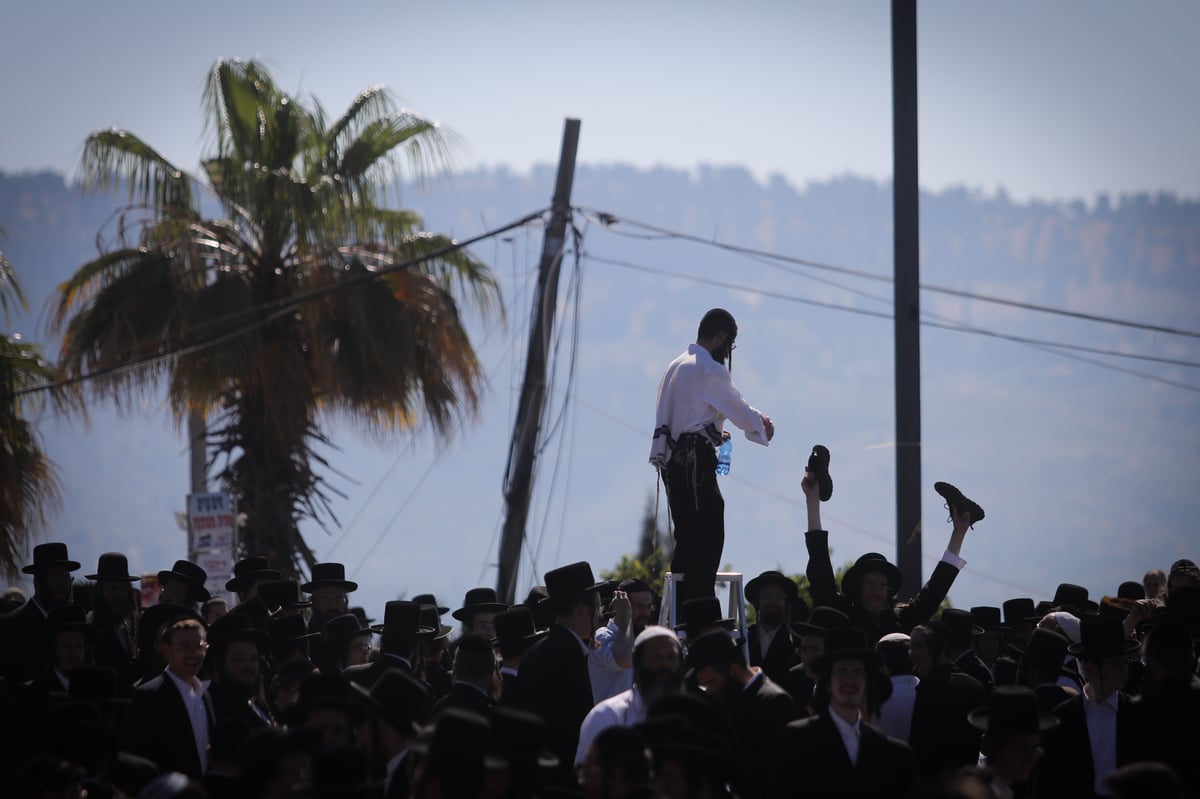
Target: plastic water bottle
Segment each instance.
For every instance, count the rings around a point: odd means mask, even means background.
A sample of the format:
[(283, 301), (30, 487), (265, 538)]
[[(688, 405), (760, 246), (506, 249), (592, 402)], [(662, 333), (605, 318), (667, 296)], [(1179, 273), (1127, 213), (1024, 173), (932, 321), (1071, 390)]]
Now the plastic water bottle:
[(726, 438), (717, 450), (717, 459), (716, 474), (723, 476), (730, 474), (730, 469), (732, 449), (732, 442), (731, 438)]

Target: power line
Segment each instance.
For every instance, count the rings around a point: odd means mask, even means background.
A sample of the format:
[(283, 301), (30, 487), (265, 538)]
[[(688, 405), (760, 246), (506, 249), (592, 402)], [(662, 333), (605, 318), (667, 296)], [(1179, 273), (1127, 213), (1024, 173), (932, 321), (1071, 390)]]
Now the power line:
[(265, 318), (256, 319), (232, 331), (187, 345), (179, 345), (158, 353), (137, 358), (92, 372), (61, 380), (29, 387), (4, 395), (5, 399), (67, 387), (125, 372), (203, 350), (244, 334), (283, 315), (294, 308), (337, 292), (363, 284), (428, 261), (440, 258), (507, 231), (524, 226), (541, 217), (547, 209), (543, 208), (498, 228), (487, 231), (465, 240), (456, 241), (425, 254), (306, 292), (255, 306), (235, 314), (227, 315), (220, 320), (210, 320), (209, 325), (250, 314), (269, 313)]
[[(744, 255), (757, 255), (768, 259), (885, 283), (893, 283), (893, 278), (884, 275), (727, 243), (688, 234), (633, 220), (622, 218), (607, 212), (576, 208), (582, 213), (592, 215), (603, 228), (616, 235), (630, 235), (611, 229), (614, 224), (624, 224), (654, 232), (656, 239), (675, 239), (693, 242)], [(922, 283), (918, 287), (926, 291), (1071, 318), (1200, 339), (1200, 332), (1133, 320), (1121, 319), (971, 292)]]
[[(769, 298), (889, 320), (893, 318), (892, 314), (847, 306), (753, 288), (744, 285), (684, 274), (619, 260), (584, 253), (584, 257), (595, 261), (649, 274), (654, 274), (748, 293)], [(957, 324), (937, 323), (922, 319), (921, 325), (977, 335), (1009, 340), (1068, 357), (1066, 350), (1075, 350), (1123, 358), (1161, 362), (1182, 366), (1200, 368), (1200, 362), (1181, 361), (1112, 350), (1104, 350), (1066, 343), (1020, 337)], [(1140, 372), (1133, 371), (1098, 361), (1075, 357), (1085, 363), (1191, 391), (1200, 392), (1200, 387)]]

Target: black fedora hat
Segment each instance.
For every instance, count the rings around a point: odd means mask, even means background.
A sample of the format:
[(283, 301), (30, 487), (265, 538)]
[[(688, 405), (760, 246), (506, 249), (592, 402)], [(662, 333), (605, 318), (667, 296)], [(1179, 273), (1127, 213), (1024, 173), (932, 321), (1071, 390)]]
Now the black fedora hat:
[(763, 572), (748, 582), (744, 590), (745, 599), (757, 608), (760, 591), (768, 585), (775, 585), (781, 588), (789, 600), (795, 598), (798, 594), (798, 587), (792, 579), (778, 571), (770, 570)]
[(353, 614), (347, 613), (333, 618), (326, 623), (324, 632), (330, 644), (335, 647), (339, 647), (354, 637), (364, 635), (368, 636), (376, 634), (376, 630), (362, 624), (361, 620)]
[(130, 575), (128, 571), (128, 560), (124, 554), (115, 552), (109, 552), (99, 555), (96, 574), (84, 575), (89, 580), (100, 580), (130, 582), (139, 581), (140, 577)]
[(1023, 597), (1006, 600), (1002, 605), (1005, 624), (1010, 627), (1028, 622), (1035, 613), (1035, 604), (1032, 598)]
[(150, 652), (154, 650), (160, 630), (166, 625), (185, 618), (199, 621), (208, 629), (202, 617), (191, 608), (165, 603), (161, 603), (144, 608), (139, 620), (138, 629), (139, 650), (143, 652)]
[(491, 712), (491, 732), (489, 750), (495, 755), (507, 761), (510, 770), (527, 775), (534, 773), (538, 768), (553, 768), (559, 765), (559, 758), (545, 748), (546, 724), (541, 716), (522, 709), (498, 704)]
[(495, 633), (494, 643), (504, 644), (511, 642), (520, 641), (531, 643), (546, 634), (546, 630), (536, 630), (533, 611), (524, 605), (517, 605), (496, 615), (493, 622)]
[(689, 641), (686, 659), (687, 675), (690, 676), (708, 667), (723, 669), (737, 660), (740, 649), (728, 632), (723, 630), (710, 630)]
[(1025, 620), (1032, 623), (1039, 622), (1055, 608), (1054, 603), (1048, 600), (1041, 600), (1035, 606), (1031, 615)]
[(238, 592), (248, 589), (255, 581), (266, 580), (278, 580), (282, 578), (282, 574), (277, 570), (270, 568), (266, 557), (254, 556), (242, 559), (234, 565), (234, 577), (226, 583), (226, 591)]
[(46, 623), (48, 633), (53, 636), (63, 632), (80, 632), (93, 644), (99, 639), (99, 630), (93, 625), (87, 622), (87, 614), (81, 606), (75, 605), (66, 605), (54, 609), (47, 614)]
[(977, 708), (968, 713), (968, 720), (971, 725), (996, 738), (1006, 738), (1011, 736), (1036, 733), (1058, 726), (1059, 720), (1052, 714), (1040, 711), (1037, 696), (1033, 690), (1025, 686), (1011, 685), (999, 685), (990, 693), (988, 705)]
[(213, 622), (209, 629), (208, 640), (211, 648), (218, 651), (224, 649), (228, 644), (240, 641), (248, 641), (254, 643), (261, 653), (271, 650), (272, 638), (267, 631), (256, 626), (246, 614), (229, 613)]
[(269, 621), (276, 615), (261, 597), (256, 596), (246, 601), (240, 603), (230, 610), (226, 615), (242, 615), (249, 619), (252, 625), (261, 629), (266, 630)]
[(420, 680), (399, 668), (387, 668), (370, 687), (351, 682), (351, 688), (366, 698), (371, 708), (399, 732), (415, 735), (420, 732), (420, 723), (424, 720), (432, 701), (430, 689)]
[(531, 587), (522, 605), (530, 608), (533, 614), (535, 625), (538, 629), (548, 629), (554, 622), (554, 616), (553, 611), (546, 600), (549, 595), (544, 585), (536, 585)]
[(344, 564), (334, 562), (318, 563), (313, 566), (310, 581), (300, 586), (301, 590), (311, 594), (315, 589), (323, 587), (331, 587), (343, 589), (347, 592), (355, 592), (358, 587), (358, 583), (346, 579)]
[(165, 585), (170, 580), (179, 580), (187, 586), (189, 599), (194, 602), (201, 601), (206, 601), (212, 597), (205, 585), (207, 578), (207, 572), (201, 567), (186, 560), (177, 560), (171, 569), (159, 571), (157, 576), (160, 585)]
[(434, 628), (421, 624), (421, 606), (416, 603), (402, 600), (396, 600), (385, 603), (384, 624), (371, 627), (373, 630), (382, 634), (387, 639), (399, 638), (404, 639), (413, 638), (414, 644), (417, 637), (427, 637), (435, 632)]
[(51, 567), (58, 566), (64, 567), (69, 571), (74, 571), (82, 568), (79, 563), (69, 558), (67, 544), (58, 542), (35, 545), (33, 552), (33, 563), (23, 567), (22, 572), (26, 574), (37, 574)]
[(422, 605), (426, 604), (436, 606), (438, 616), (444, 615), (449, 612), (449, 608), (438, 603), (434, 594), (430, 593), (425, 593), (414, 596), (411, 601)]
[(1052, 605), (1056, 608), (1071, 611), (1081, 617), (1086, 614), (1094, 614), (1098, 612), (1098, 604), (1088, 598), (1089, 591), (1086, 587), (1074, 584), (1062, 583), (1057, 586)]
[(495, 589), (486, 587), (478, 587), (468, 590), (463, 601), (463, 606), (452, 613), (452, 617), (460, 621), (465, 621), (476, 613), (485, 612), (497, 613), (507, 609), (508, 605), (499, 601)]
[(1042, 673), (1057, 673), (1061, 668), (1068, 652), (1069, 640), (1064, 636), (1047, 628), (1034, 628), (1024, 651), (1021, 656), (1022, 661), (1026, 662)]
[(902, 583), (902, 578), (899, 568), (890, 562), (881, 553), (869, 552), (859, 557), (856, 561), (843, 575), (841, 583), (842, 593), (851, 603), (858, 604), (861, 597), (861, 585), (864, 575), (871, 572), (877, 572), (884, 575), (888, 583), (889, 598), (894, 597), (899, 590)]
[(596, 581), (590, 564), (585, 561), (580, 561), (548, 571), (545, 575), (545, 582), (549, 601), (570, 597), (593, 590), (598, 591), (604, 586), (606, 581)]
[(1139, 642), (1125, 637), (1122, 619), (1105, 615), (1083, 616), (1080, 620), (1080, 642), (1068, 645), (1068, 653), (1083, 660), (1090, 660), (1127, 655), (1139, 649)]
[(277, 652), (285, 652), (297, 643), (321, 636), (320, 632), (309, 632), (303, 617), (298, 615), (274, 617), (267, 623), (267, 631), (272, 641), (273, 647)]
[(997, 607), (989, 606), (974, 606), (970, 608), (970, 614), (976, 625), (982, 628), (985, 632), (992, 631), (1007, 631), (1011, 629), (1010, 626), (1002, 622), (1001, 609)]
[(441, 623), (438, 608), (435, 604), (420, 603), (420, 625), (431, 629), (431, 633), (422, 637), (428, 640), (436, 641), (446, 639), (453, 631), (453, 627)]
[(940, 618), (945, 623), (954, 639), (959, 642), (969, 642), (971, 637), (981, 635), (985, 632), (983, 627), (975, 623), (971, 612), (957, 608), (947, 608), (941, 612)]
[(813, 662), (813, 669), (823, 681), (828, 681), (833, 664), (839, 660), (854, 659), (861, 661), (869, 674), (878, 671), (881, 659), (877, 653), (868, 647), (865, 633), (857, 628), (849, 628), (830, 630), (825, 636), (825, 652)]
[(1117, 595), (1118, 597), (1136, 600), (1145, 599), (1145, 591), (1144, 587), (1141, 583), (1134, 581), (1126, 581), (1119, 584)]
[(675, 630), (687, 632), (692, 635), (698, 636), (710, 627), (720, 627), (731, 630), (737, 620), (731, 617), (723, 617), (719, 599), (715, 597), (697, 597), (684, 601), (681, 614), (683, 622), (675, 625)]
[(844, 629), (852, 626), (849, 616), (838, 609), (826, 606), (819, 606), (814, 608), (806, 621), (795, 623), (791, 625), (792, 630), (802, 636), (807, 635), (825, 636), (829, 631), (836, 629)]
[(361, 693), (352, 689), (349, 682), (340, 676), (317, 673), (312, 673), (302, 679), (299, 685), (299, 696), (296, 703), (285, 709), (281, 715), (285, 725), (304, 725), (311, 711), (316, 709), (327, 708), (339, 710), (346, 714), (353, 725), (366, 719), (367, 703)]
[(301, 609), (311, 607), (312, 603), (302, 596), (298, 580), (283, 579), (265, 581), (259, 585), (257, 595), (264, 600), (272, 610), (286, 610)]

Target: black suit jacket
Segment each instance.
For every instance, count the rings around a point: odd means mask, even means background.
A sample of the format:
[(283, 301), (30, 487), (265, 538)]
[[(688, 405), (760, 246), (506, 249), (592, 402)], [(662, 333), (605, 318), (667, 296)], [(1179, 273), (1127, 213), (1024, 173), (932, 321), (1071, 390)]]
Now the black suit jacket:
[(916, 781), (916, 771), (912, 752), (905, 743), (891, 738), (865, 723), (861, 724), (859, 758), (853, 765), (827, 707), (817, 715), (787, 724), (774, 751), (768, 795), (780, 799), (792, 799), (797, 796), (832, 797), (878, 797), (901, 798), (911, 794)]
[(1187, 798), (1200, 796), (1200, 690), (1200, 677), (1180, 675), (1168, 679), (1163, 683), (1146, 682), (1141, 696), (1134, 701), (1138, 723), (1145, 740), (1144, 752), (1147, 759), (1163, 762), (1175, 769), (1183, 781)]
[[(138, 687), (133, 693), (132, 702), (122, 730), (121, 741), (124, 749), (153, 761), (161, 771), (177, 771), (197, 780), (202, 778), (203, 765), (198, 754), (189, 716), (182, 697), (174, 682), (164, 673)], [(215, 721), (211, 698), (206, 691), (203, 697), (210, 734)]]
[(980, 682), (946, 664), (935, 668), (931, 674), (922, 677), (916, 688), (909, 741), (916, 759), (918, 771), (923, 780), (932, 778), (945, 771), (978, 763), (980, 732), (967, 721), (968, 712), (986, 704), (988, 692)]
[[(1089, 797), (1094, 795), (1095, 772), (1085, 714), (1083, 695), (1077, 695), (1059, 705), (1054, 711), (1060, 722), (1059, 726), (1043, 734), (1044, 755), (1039, 762), (1036, 775), (1038, 796)], [(1118, 692), (1116, 763), (1118, 768), (1141, 758), (1141, 733), (1132, 701), (1127, 695)]]
[[(564, 627), (556, 624), (525, 653), (519, 668), (521, 706), (540, 715), (547, 723), (546, 741), (568, 773), (575, 757), (582, 721), (594, 705), (586, 656), (576, 636)], [(557, 776), (570, 780), (570, 775), (565, 772)]]
[(749, 665), (761, 667), (766, 676), (780, 686), (787, 678), (787, 672), (799, 662), (797, 643), (793, 638), (790, 628), (786, 625), (777, 630), (768, 647), (765, 657), (762, 655), (759, 640), (759, 624), (752, 624), (747, 631), (747, 641), (749, 653)]
[(858, 606), (859, 597), (846, 597), (838, 590), (828, 548), (828, 532), (823, 530), (806, 532), (806, 545), (809, 556), (806, 572), (814, 605), (834, 607), (844, 612), (850, 617), (852, 625), (865, 633), (872, 648), (883, 635), (896, 632), (910, 633), (913, 627), (930, 619), (936, 613), (958, 574), (958, 569), (940, 560), (929, 579), (920, 590), (912, 603), (899, 610), (892, 609), (876, 614), (869, 613)]
[(0, 619), (0, 673), (13, 685), (20, 685), (36, 677), (51, 665), (47, 639), (48, 631), (47, 619), (31, 598), (21, 607)]
[(740, 779), (734, 783), (738, 796), (749, 797), (764, 795), (772, 761), (772, 753), (785, 727), (798, 718), (795, 704), (791, 696), (764, 674), (740, 692), (732, 707), (728, 720), (733, 736), (735, 751), (744, 767)]
[(448, 692), (434, 703), (430, 719), (436, 719), (446, 708), (456, 708), (473, 712), (488, 718), (495, 703), (472, 685), (456, 682), (452, 686)]

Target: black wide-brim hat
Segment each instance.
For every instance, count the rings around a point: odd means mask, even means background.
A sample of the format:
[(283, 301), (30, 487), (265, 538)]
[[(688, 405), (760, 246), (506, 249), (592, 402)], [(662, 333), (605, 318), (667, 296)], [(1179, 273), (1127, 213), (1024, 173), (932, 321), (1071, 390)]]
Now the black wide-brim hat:
[(438, 603), (435, 595), (430, 593), (420, 594), (413, 597), (411, 601), (421, 605), (432, 605), (436, 607), (438, 616), (444, 615), (449, 612), (449, 608)]
[(830, 631), (836, 629), (844, 629), (851, 626), (851, 621), (848, 615), (838, 609), (826, 606), (819, 606), (814, 608), (807, 621), (793, 623), (790, 628), (799, 635), (811, 635), (824, 636)]
[(67, 605), (56, 608), (49, 613), (46, 620), (48, 634), (52, 637), (63, 632), (81, 632), (93, 645), (99, 638), (99, 630), (93, 625), (87, 622), (86, 613), (80, 605)]
[(1067, 650), (1070, 655), (1087, 660), (1109, 657), (1126, 656), (1138, 650), (1139, 644), (1136, 640), (1125, 638), (1122, 619), (1105, 615), (1084, 616), (1080, 621), (1080, 641), (1069, 645)]
[(284, 579), (264, 581), (259, 585), (257, 593), (270, 607), (285, 610), (302, 609), (312, 607), (312, 602), (302, 598), (300, 584), (296, 580)]
[(421, 610), (420, 625), (432, 629), (431, 633), (420, 637), (424, 640), (436, 641), (445, 639), (452, 633), (453, 627), (440, 623), (440, 615), (436, 604), (421, 603)]
[(233, 642), (246, 641), (254, 643), (260, 652), (270, 652), (272, 645), (272, 639), (267, 631), (254, 625), (251, 619), (245, 614), (229, 613), (213, 622), (209, 629), (208, 640), (211, 647), (218, 650)]
[(736, 623), (736, 619), (729, 617), (723, 617), (719, 599), (714, 596), (692, 598), (685, 601), (682, 606), (681, 611), (683, 622), (675, 625), (675, 630), (693, 633), (697, 628), (720, 627), (730, 630)]
[(548, 594), (546, 601), (552, 601), (584, 593), (592, 590), (599, 591), (608, 581), (596, 581), (590, 564), (584, 560), (548, 571), (545, 575), (545, 584)]
[(889, 599), (894, 597), (899, 592), (902, 582), (902, 576), (898, 567), (887, 560), (885, 556), (879, 553), (870, 552), (859, 557), (856, 561), (844, 574), (841, 582), (842, 594), (852, 603), (856, 605), (861, 601), (861, 585), (864, 575), (871, 572), (878, 572), (884, 574), (889, 586)]
[(234, 567), (234, 577), (226, 583), (226, 591), (239, 592), (258, 580), (282, 580), (282, 574), (277, 570), (270, 568), (266, 557), (252, 556), (237, 562)]
[(775, 585), (781, 588), (789, 600), (795, 599), (798, 595), (798, 587), (792, 579), (778, 571), (770, 570), (763, 572), (748, 582), (745, 587), (744, 592), (745, 597), (753, 606), (757, 607), (760, 593), (763, 588), (769, 585)]
[(454, 619), (464, 621), (475, 614), (483, 612), (498, 613), (508, 609), (509, 605), (499, 601), (495, 589), (486, 587), (478, 587), (469, 590), (464, 597), (463, 606), (451, 614)]
[(207, 574), (203, 568), (186, 560), (177, 560), (171, 570), (159, 570), (157, 577), (160, 585), (165, 585), (168, 580), (173, 579), (181, 581), (188, 587), (189, 595), (193, 601), (206, 601), (212, 597), (205, 585)]
[(288, 725), (303, 725), (312, 710), (328, 708), (343, 711), (353, 725), (366, 720), (367, 710), (367, 702), (360, 694), (351, 688), (351, 683), (339, 676), (314, 673), (304, 677), (299, 685), (299, 699), (281, 713), (281, 720)]
[(851, 627), (843, 629), (829, 630), (825, 638), (825, 652), (813, 661), (812, 668), (823, 681), (828, 681), (833, 664), (837, 661), (854, 659), (862, 662), (868, 673), (877, 672), (882, 661), (880, 655), (868, 647), (865, 634), (859, 629)]
[(358, 588), (358, 584), (345, 578), (345, 566), (341, 563), (331, 562), (314, 564), (309, 582), (300, 586), (301, 590), (311, 594), (316, 588), (327, 587), (341, 588), (347, 592), (355, 592)]
[(1004, 621), (1010, 628), (1014, 625), (1025, 623), (1035, 614), (1035, 604), (1032, 598), (1021, 597), (1007, 600), (1002, 603)]
[(1028, 687), (1013, 685), (1000, 685), (993, 690), (989, 698), (989, 704), (970, 711), (967, 717), (972, 726), (994, 736), (1006, 737), (1012, 735), (1034, 734), (1059, 725), (1059, 719), (1051, 713), (1040, 711), (1036, 693)]
[(128, 560), (124, 554), (115, 552), (109, 552), (100, 554), (98, 562), (96, 574), (84, 575), (87, 580), (99, 580), (132, 582), (139, 581), (142, 577), (130, 575), (128, 571)]
[(549, 631), (544, 629), (539, 631), (536, 627), (534, 615), (531, 609), (523, 605), (518, 605), (495, 615), (493, 622), (495, 636), (493, 643), (503, 643), (513, 641), (533, 642), (545, 635)]
[(160, 603), (144, 609), (139, 619), (138, 630), (139, 649), (143, 651), (152, 651), (157, 641), (158, 630), (165, 624), (186, 618), (199, 621), (207, 631), (208, 625), (200, 615), (190, 608), (164, 603)]
[(67, 545), (60, 542), (51, 542), (35, 546), (33, 552), (33, 563), (23, 567), (22, 572), (26, 574), (36, 574), (54, 566), (63, 566), (69, 571), (79, 570), (82, 566), (76, 561), (69, 559)]

